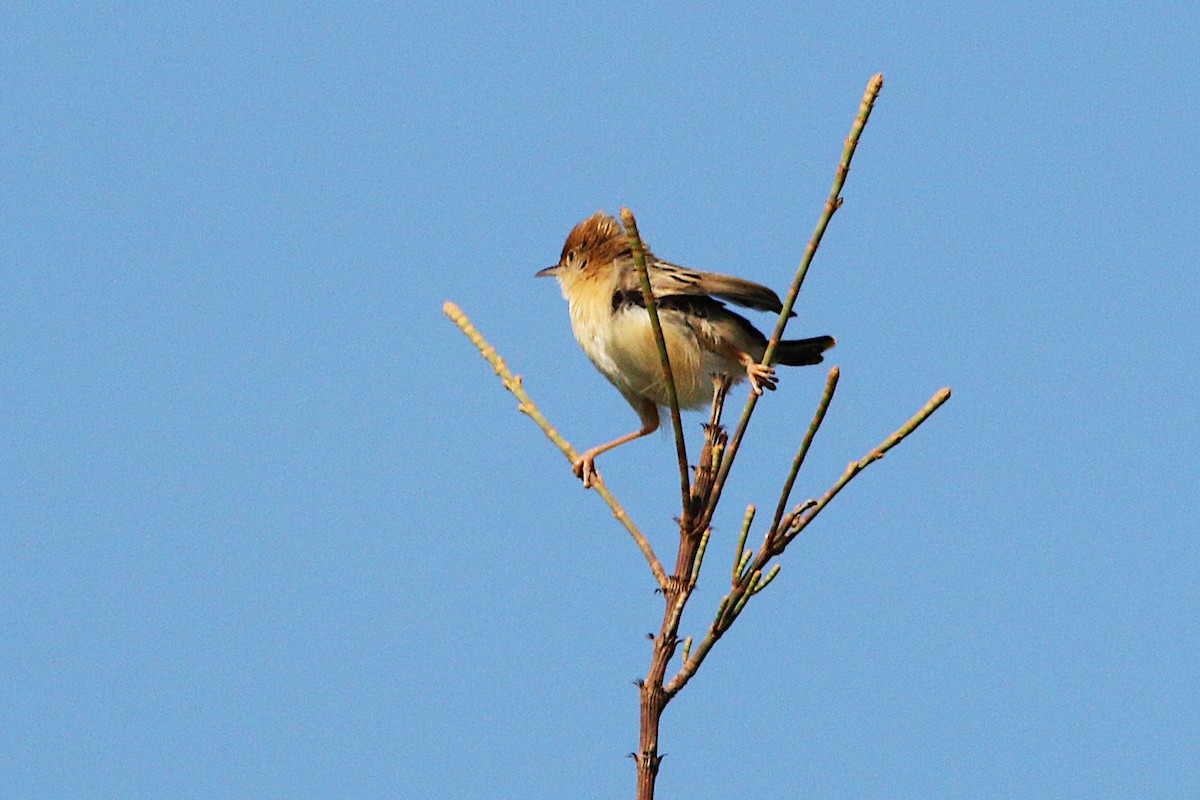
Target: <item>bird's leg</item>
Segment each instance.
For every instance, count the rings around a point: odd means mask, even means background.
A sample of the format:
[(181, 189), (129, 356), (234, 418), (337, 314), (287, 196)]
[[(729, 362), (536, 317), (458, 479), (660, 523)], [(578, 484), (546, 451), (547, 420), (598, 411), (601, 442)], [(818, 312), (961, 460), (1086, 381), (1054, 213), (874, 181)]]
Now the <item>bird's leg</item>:
[(772, 366), (760, 364), (749, 354), (745, 352), (738, 352), (738, 359), (746, 370), (751, 386), (752, 392), (756, 395), (762, 395), (764, 390), (775, 390), (778, 382)]
[(572, 467), (574, 474), (582, 480), (584, 488), (591, 488), (592, 480), (598, 474), (594, 464), (595, 458), (599, 455), (623, 444), (645, 436), (653, 432), (657, 427), (648, 430), (644, 428), (620, 437), (602, 445), (590, 449), (585, 452), (574, 462)]
[(574, 461), (572, 467), (574, 474), (582, 480), (584, 488), (592, 488), (593, 478), (598, 475), (594, 462), (597, 456), (626, 443), (648, 435), (658, 429), (659, 419), (657, 406), (651, 401), (641, 398), (628, 398), (643, 422), (641, 429), (587, 450)]

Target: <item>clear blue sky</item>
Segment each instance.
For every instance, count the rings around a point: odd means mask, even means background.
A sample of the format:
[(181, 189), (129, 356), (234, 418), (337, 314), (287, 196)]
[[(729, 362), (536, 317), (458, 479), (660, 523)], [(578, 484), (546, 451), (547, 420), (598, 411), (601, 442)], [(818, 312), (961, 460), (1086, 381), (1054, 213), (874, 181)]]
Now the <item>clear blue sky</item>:
[[(638, 694), (661, 604), (639, 553), (439, 310), (456, 300), (506, 357), (554, 423), (580, 448), (633, 428), (637, 419), (573, 342), (557, 286), (531, 276), (555, 261), (569, 227), (598, 209), (634, 208), (649, 244), (672, 261), (786, 287), (813, 228), (866, 80), (880, 70), (887, 81), (801, 301), (795, 333), (836, 335), (843, 383), (797, 491), (816, 495), (945, 384), (956, 396), (925, 428), (861, 477), (788, 553), (779, 579), (757, 599), (664, 718), (662, 797), (1200, 797), (1200, 598), (1198, 352), (1200, 197), (1196, 144), (1200, 14), (1185, 4), (1068, 3), (1017, 10), (962, 3), (669, 5), (527, 5), (199, 4), (10, 6), (0, 49), (0, 686), (0, 796), (7, 798), (631, 798)], [(819, 396), (823, 369), (784, 371), (781, 391), (761, 402), (685, 632), (700, 632), (719, 599), (743, 505), (769, 504)], [(673, 446), (657, 435), (601, 458), (604, 475), (664, 556), (672, 554)]]

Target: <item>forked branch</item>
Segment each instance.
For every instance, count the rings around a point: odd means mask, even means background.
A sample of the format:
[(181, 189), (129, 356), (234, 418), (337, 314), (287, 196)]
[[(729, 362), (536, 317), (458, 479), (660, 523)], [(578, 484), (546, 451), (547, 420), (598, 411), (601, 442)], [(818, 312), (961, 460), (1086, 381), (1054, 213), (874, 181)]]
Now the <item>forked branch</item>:
[[(730, 590), (722, 599), (704, 638), (685, 655), (683, 665), (664, 689), (668, 698), (673, 697), (690, 681), (713, 647), (740, 615), (751, 597), (764, 589), (779, 572), (780, 564), (771, 564), (850, 481), (916, 430), (951, 396), (950, 388), (942, 388), (900, 428), (860, 459), (850, 464), (842, 475), (819, 500), (807, 500), (786, 516), (779, 512), (765, 534), (762, 545), (757, 554), (744, 548), (754, 516), (754, 505), (748, 507), (736, 550)], [(780, 503), (786, 502), (786, 497), (815, 435), (823, 420), (836, 384), (838, 371), (834, 368), (818, 409), (793, 463), (793, 469), (786, 480)]]

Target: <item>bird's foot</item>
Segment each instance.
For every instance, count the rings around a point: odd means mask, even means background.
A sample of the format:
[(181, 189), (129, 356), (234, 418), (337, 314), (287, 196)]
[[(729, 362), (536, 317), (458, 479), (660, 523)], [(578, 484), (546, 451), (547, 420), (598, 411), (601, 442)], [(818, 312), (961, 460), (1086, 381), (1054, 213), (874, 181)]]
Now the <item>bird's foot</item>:
[(576, 477), (580, 478), (585, 489), (593, 487), (593, 479), (599, 477), (594, 463), (595, 455), (590, 450), (578, 458), (572, 465), (572, 470)]
[(751, 361), (745, 364), (746, 371), (751, 385), (751, 389), (754, 394), (761, 396), (764, 390), (776, 390), (778, 381), (773, 367)]

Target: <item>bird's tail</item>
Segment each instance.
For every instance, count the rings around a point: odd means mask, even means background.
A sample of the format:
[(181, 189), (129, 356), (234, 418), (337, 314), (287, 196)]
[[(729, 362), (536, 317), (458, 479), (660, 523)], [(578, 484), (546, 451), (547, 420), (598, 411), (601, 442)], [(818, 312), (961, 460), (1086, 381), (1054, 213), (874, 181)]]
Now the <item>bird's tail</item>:
[(835, 339), (829, 335), (800, 340), (786, 340), (779, 343), (774, 354), (773, 363), (794, 366), (814, 365), (823, 362), (822, 353), (836, 345)]

